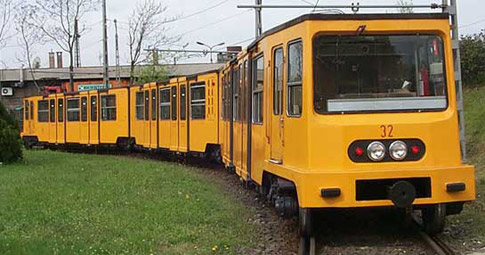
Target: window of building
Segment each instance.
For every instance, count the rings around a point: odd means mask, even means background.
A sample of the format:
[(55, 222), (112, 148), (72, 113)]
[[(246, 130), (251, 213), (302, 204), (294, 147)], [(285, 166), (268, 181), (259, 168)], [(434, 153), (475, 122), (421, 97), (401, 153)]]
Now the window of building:
[(58, 99), (58, 121), (59, 123), (64, 122), (64, 99)]
[(106, 95), (101, 97), (101, 116), (102, 114), (101, 120), (106, 121), (115, 121), (116, 119), (116, 112), (117, 114), (116, 107), (116, 96), (114, 95)]
[(160, 119), (163, 120), (169, 120), (170, 118), (170, 89), (168, 88), (164, 88), (160, 90)]
[(288, 78), (287, 82), (288, 90), (288, 115), (296, 117), (301, 116), (302, 112), (302, 76), (303, 68), (302, 50), (303, 46), (301, 41), (296, 42), (292, 43), (288, 46)]
[(149, 111), (150, 101), (149, 103), (150, 98), (149, 91), (147, 90), (145, 91), (144, 92), (145, 101), (144, 108), (144, 117), (146, 118), (144, 118), (147, 122), (149, 119)]
[(51, 99), (49, 102), (50, 109), (49, 112), (50, 118), (49, 118), (51, 123), (55, 123), (56, 119), (55, 121), (55, 99)]
[(181, 85), (180, 88), (180, 119), (182, 120), (186, 120), (186, 98), (186, 85)]
[(201, 82), (199, 83), (195, 83), (191, 85), (191, 119), (205, 119), (205, 82)]
[(157, 102), (156, 89), (152, 89), (151, 92), (151, 104), (152, 116), (152, 120), (156, 120), (157, 118)]
[(72, 99), (67, 99), (67, 120), (71, 122), (78, 121), (80, 120), (80, 113), (79, 98), (70, 98)]
[(48, 122), (49, 116), (49, 108), (48, 101), (46, 100), (42, 100), (38, 101), (38, 122)]
[(172, 95), (172, 99), (171, 103), (172, 103), (171, 107), (172, 111), (172, 120), (177, 120), (177, 87), (173, 86), (171, 89)]
[(29, 120), (29, 101), (27, 100), (25, 100), (25, 120)]
[(254, 60), (253, 65), (253, 91), (252, 119), (253, 123), (258, 124), (263, 124), (263, 96), (264, 74), (264, 59), (262, 55)]
[(81, 120), (82, 122), (86, 122), (88, 118), (87, 113), (88, 115), (88, 108), (87, 101), (87, 97), (82, 97), (81, 100)]
[(136, 120), (144, 120), (144, 93), (142, 92), (136, 92), (136, 96), (135, 109), (136, 113), (135, 114)]
[(91, 96), (91, 121), (97, 121), (98, 110), (97, 107), (97, 97), (95, 96)]
[(273, 78), (273, 111), (274, 115), (281, 115), (282, 111), (283, 85), (283, 75), (284, 71), (283, 54), (283, 48), (279, 48), (274, 51), (274, 55)]

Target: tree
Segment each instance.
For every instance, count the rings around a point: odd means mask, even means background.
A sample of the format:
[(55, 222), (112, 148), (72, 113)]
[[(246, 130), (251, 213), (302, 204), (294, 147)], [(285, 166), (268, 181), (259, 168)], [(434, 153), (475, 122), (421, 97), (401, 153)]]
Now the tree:
[(43, 35), (37, 28), (28, 22), (31, 20), (35, 10), (28, 5), (21, 5), (17, 10), (16, 14), (15, 23), (15, 28), (19, 35), (18, 41), (22, 48), (22, 54), (18, 57), (19, 61), (27, 65), (30, 73), (32, 77), (34, 84), (40, 93), (40, 88), (35, 76), (33, 69), (38, 67), (33, 66), (33, 50), (35, 46), (43, 41)]
[(7, 38), (7, 34), (10, 27), (11, 14), (13, 6), (13, 0), (0, 0), (0, 46), (4, 45)]
[[(33, 10), (30, 20), (31, 24), (41, 31), (46, 38), (54, 42), (65, 52), (69, 54), (70, 66), (69, 64), (70, 90), (74, 89), (73, 81), (74, 61), (74, 49), (77, 36), (75, 33), (75, 24), (76, 22), (80, 23), (84, 15), (95, 10), (100, 1), (97, 0), (35, 0), (35, 4), (30, 6)], [(85, 26), (79, 26), (78, 36), (87, 31)]]
[(136, 67), (147, 60), (148, 55), (145, 51), (148, 47), (153, 48), (157, 48), (161, 46), (173, 43), (181, 39), (180, 38), (167, 36), (167, 29), (166, 24), (175, 20), (175, 18), (171, 18), (163, 17), (167, 10), (167, 7), (152, 0), (145, 0), (140, 5), (139, 3), (132, 12), (129, 22), (129, 26), (128, 35), (129, 39), (128, 44), (130, 52), (130, 84), (135, 83), (135, 72)]
[(413, 1), (411, 0), (398, 0), (397, 4), (400, 6), (398, 9), (400, 13), (405, 14), (415, 13), (414, 12), (413, 5)]
[(485, 81), (485, 31), (480, 32), (482, 33), (471, 35), (463, 36), (460, 41), (461, 61), (464, 83), (469, 86), (479, 84)]
[(8, 113), (6, 109), (2, 103), (0, 103), (0, 163), (9, 163), (17, 161), (22, 159), (22, 144), (18, 128), (18, 123), (12, 115)]

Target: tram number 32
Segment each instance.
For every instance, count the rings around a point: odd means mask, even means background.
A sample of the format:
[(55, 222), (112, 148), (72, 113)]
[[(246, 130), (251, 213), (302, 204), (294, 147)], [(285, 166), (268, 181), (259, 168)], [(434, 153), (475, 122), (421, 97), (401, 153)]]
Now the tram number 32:
[(381, 137), (384, 138), (388, 137), (389, 138), (393, 138), (394, 136), (393, 137), (394, 126), (392, 125), (382, 125), (380, 126), (381, 132)]

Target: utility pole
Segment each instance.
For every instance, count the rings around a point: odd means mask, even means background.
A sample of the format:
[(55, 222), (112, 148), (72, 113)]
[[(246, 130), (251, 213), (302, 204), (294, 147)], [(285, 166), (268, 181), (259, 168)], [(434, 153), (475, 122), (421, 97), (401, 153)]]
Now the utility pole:
[(119, 46), (119, 41), (118, 32), (117, 21), (115, 18), (114, 22), (115, 28), (115, 38), (116, 56), (116, 80), (118, 84), (118, 86), (121, 86), (120, 69), (120, 65)]
[(449, 13), (450, 17), (450, 23), (451, 31), (454, 63), (456, 94), (460, 133), (460, 140), (462, 159), (463, 162), (466, 162), (467, 157), (466, 152), (465, 119), (464, 112), (464, 102), (462, 80), (461, 66), (460, 43), (460, 38), (458, 26), (457, 0), (449, 0), (449, 6), (448, 4), (448, 0), (442, 0), (442, 5), (447, 7), (443, 7), (443, 12)]
[[(255, 8), (255, 33), (256, 39), (260, 37), (262, 34), (262, 9), (260, 8)], [(255, 0), (255, 4), (258, 5), (262, 5), (262, 0)]]
[(102, 4), (103, 20), (103, 66), (104, 64), (103, 73), (103, 82), (105, 86), (105, 88), (109, 88), (109, 72), (108, 67), (109, 69), (108, 60), (108, 51), (107, 30), (107, 25), (106, 4), (106, 0), (103, 0)]
[(80, 50), (79, 39), (80, 37), (78, 25), (78, 19), (75, 19), (74, 28), (74, 47), (75, 47), (74, 51), (75, 56), (74, 54), (75, 67), (79, 68), (80, 66), (81, 68)]

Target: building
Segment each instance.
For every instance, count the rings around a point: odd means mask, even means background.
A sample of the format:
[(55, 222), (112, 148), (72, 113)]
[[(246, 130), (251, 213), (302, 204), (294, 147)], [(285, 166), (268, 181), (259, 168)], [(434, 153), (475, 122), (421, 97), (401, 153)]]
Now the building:
[[(69, 68), (44, 68), (34, 69), (31, 73), (29, 69), (21, 68), (19, 69), (0, 69), (0, 101), (9, 109), (14, 112), (21, 120), (22, 108), (22, 99), (30, 96), (61, 92), (69, 92)], [(104, 88), (103, 79), (103, 67), (95, 66), (97, 67), (89, 67), (75, 68), (74, 73), (74, 91)], [(223, 65), (219, 63), (214, 64), (190, 64), (162, 65), (163, 70), (170, 74), (168, 76), (177, 76), (190, 75), (202, 72), (218, 69)], [(130, 66), (121, 66), (119, 73), (120, 82), (117, 82), (116, 75), (116, 67), (109, 67), (110, 87), (128, 86), (130, 79)]]

